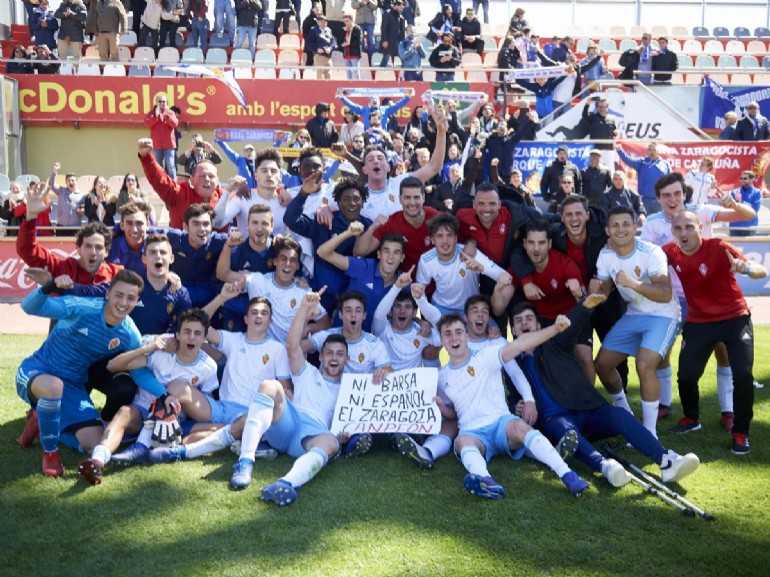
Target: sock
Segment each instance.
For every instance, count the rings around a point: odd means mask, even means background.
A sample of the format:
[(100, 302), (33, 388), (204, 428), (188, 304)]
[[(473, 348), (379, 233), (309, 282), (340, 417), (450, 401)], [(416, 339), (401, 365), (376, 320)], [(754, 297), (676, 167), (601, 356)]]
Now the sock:
[(144, 422), (143, 426), (138, 436), (136, 443), (141, 445), (147, 448), (151, 448), (153, 446), (152, 435), (154, 427), (154, 422), (150, 420)]
[(434, 367), (440, 369), (441, 367), (441, 363), (440, 358), (430, 360), (423, 358), (422, 363), (423, 367)]
[(634, 414), (630, 407), (627, 400), (626, 394), (621, 389), (621, 392), (616, 394), (609, 394), (612, 400), (615, 407), (618, 407), (628, 411), (629, 413)]
[(462, 449), (460, 455), (462, 464), (469, 473), (483, 477), (491, 476), (488, 471), (486, 462), (484, 458), (477, 447), (469, 446)]
[(61, 398), (39, 398), (37, 404), (37, 417), (40, 431), (39, 438), (42, 447), (45, 452), (53, 452), (58, 450), (60, 420), (61, 414)]
[(297, 459), (288, 473), (280, 479), (290, 483), (296, 490), (313, 478), (328, 461), (328, 457), (324, 451), (316, 447), (311, 450)]
[(528, 454), (533, 458), (543, 463), (554, 471), (557, 475), (560, 478), (571, 470), (547, 439), (538, 431), (533, 429), (528, 432), (524, 440), (524, 446)]
[(659, 401), (646, 401), (642, 400), (642, 422), (645, 428), (647, 429), (657, 438), (656, 426), (657, 422)]
[(448, 436), (441, 434), (433, 435), (428, 438), (422, 446), (429, 451), (434, 460), (444, 456), (448, 454), (451, 448), (451, 440)]
[(93, 450), (91, 454), (91, 458), (96, 461), (102, 464), (102, 466), (106, 465), (110, 461), (112, 454), (109, 448), (105, 445), (99, 443)]
[(721, 412), (733, 412), (733, 391), (734, 387), (732, 371), (730, 367), (717, 366), (717, 390), (719, 402), (721, 408)]
[(273, 400), (265, 394), (258, 393), (250, 405), (242, 436), (240, 458), (255, 460), (255, 454), (261, 438), (272, 423), (274, 404)]
[(229, 447), (235, 441), (230, 432), (230, 426), (228, 425), (199, 441), (185, 446), (184, 459), (193, 459), (209, 453), (215, 452)]
[(672, 402), (672, 376), (673, 372), (671, 366), (661, 369), (657, 369), (656, 374), (660, 383), (660, 397), (659, 404), (670, 407)]

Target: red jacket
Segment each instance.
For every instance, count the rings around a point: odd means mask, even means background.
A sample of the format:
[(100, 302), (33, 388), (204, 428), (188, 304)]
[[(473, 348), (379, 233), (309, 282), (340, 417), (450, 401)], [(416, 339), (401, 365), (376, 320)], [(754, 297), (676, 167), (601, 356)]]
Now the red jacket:
[(24, 262), (31, 267), (46, 268), (55, 277), (66, 274), (70, 276), (75, 284), (101, 284), (110, 281), (123, 267), (115, 264), (104, 262), (93, 276), (79, 265), (79, 261), (73, 257), (62, 258), (54, 254), (39, 244), (36, 239), (36, 226), (35, 221), (24, 220), (20, 226), (16, 242), (17, 253)]
[(156, 115), (154, 106), (144, 119), (145, 126), (150, 129), (150, 135), (153, 141), (153, 147), (157, 149), (176, 149), (176, 140), (175, 129), (178, 124), (178, 120), (175, 114), (170, 108), (166, 108), (164, 115)]
[(148, 154), (143, 157), (139, 157), (146, 177), (152, 187), (168, 208), (171, 227), (182, 230), (184, 221), (184, 212), (191, 204), (206, 203), (214, 209), (223, 191), (217, 187), (208, 202), (196, 193), (189, 183), (180, 184), (171, 179), (157, 162), (152, 154)]
[(477, 247), (481, 252), (499, 265), (503, 266), (505, 245), (508, 233), (508, 227), (511, 217), (510, 211), (506, 207), (501, 206), (497, 217), (488, 230), (480, 222), (474, 208), (465, 208), (457, 211), (456, 216), (460, 224), (458, 235), (458, 241), (464, 243), (470, 240), (476, 241)]

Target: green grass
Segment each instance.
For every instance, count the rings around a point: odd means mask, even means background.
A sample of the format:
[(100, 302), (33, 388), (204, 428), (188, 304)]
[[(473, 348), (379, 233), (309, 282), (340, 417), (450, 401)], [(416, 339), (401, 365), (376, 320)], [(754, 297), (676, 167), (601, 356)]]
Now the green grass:
[[(767, 576), (770, 563), (770, 483), (770, 363), (770, 327), (757, 328), (756, 375), (769, 386), (757, 391), (751, 455), (740, 458), (729, 453), (729, 437), (718, 425), (714, 367), (710, 364), (702, 382), (704, 430), (678, 438), (667, 432), (671, 422), (659, 426), (662, 443), (677, 451), (695, 451), (703, 461), (700, 469), (675, 489), (717, 518), (715, 524), (686, 517), (633, 484), (617, 490), (579, 464), (574, 467), (592, 481), (592, 488), (580, 499), (571, 498), (555, 476), (533, 461), (512, 462), (498, 457), (491, 464), (491, 472), (509, 493), (504, 501), (492, 502), (472, 497), (462, 488), (463, 467), (452, 457), (440, 460), (434, 471), (422, 472), (383, 446), (359, 460), (334, 462), (300, 492), (297, 503), (286, 509), (259, 502), (257, 488), (287, 471), (292, 460), (285, 456), (257, 465), (253, 487), (238, 493), (227, 488), (235, 456), (228, 451), (198, 461), (121, 470), (109, 466), (102, 486), (88, 487), (76, 480), (75, 469), (81, 456), (65, 448), (62, 453), (67, 471), (63, 479), (46, 479), (40, 473), (40, 447), (20, 451), (16, 444), (26, 406), (17, 398), (13, 384), (17, 366), (43, 339), (36, 336), (0, 336), (0, 376), (4, 385), (0, 407), (0, 576), (108, 575), (150, 575), (425, 576), (548, 575), (571, 576)], [(629, 448), (624, 456), (655, 474), (658, 469)], [(630, 386), (631, 404), (639, 411), (638, 385)]]

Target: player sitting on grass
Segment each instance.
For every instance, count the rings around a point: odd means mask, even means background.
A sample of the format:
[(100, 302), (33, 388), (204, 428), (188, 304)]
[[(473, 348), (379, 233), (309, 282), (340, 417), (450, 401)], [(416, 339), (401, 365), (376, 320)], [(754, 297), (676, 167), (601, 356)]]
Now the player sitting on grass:
[[(468, 472), (463, 481), (465, 487), (470, 493), (490, 499), (503, 499), (506, 491), (491, 477), (486, 463), (497, 454), (506, 454), (517, 460), (525, 453), (545, 464), (555, 472), (573, 495), (579, 495), (590, 486), (572, 470), (545, 437), (529, 425), (537, 421), (537, 410), (532, 400), (526, 402), (522, 419), (511, 414), (505, 401), (505, 392), (500, 371), (502, 367), (522, 352), (543, 343), (569, 327), (571, 322), (561, 315), (552, 326), (501, 346), (489, 347), (472, 354), (468, 346), (468, 337), (465, 324), (459, 314), (452, 313), (442, 316), (438, 326), (443, 345), (449, 356), (449, 363), (439, 372), (439, 393), (436, 399), (441, 412), (447, 419), (458, 419), (460, 431), (455, 442), (455, 451)], [(516, 383), (523, 397), (531, 399), (532, 392), (523, 390), (528, 384)]]

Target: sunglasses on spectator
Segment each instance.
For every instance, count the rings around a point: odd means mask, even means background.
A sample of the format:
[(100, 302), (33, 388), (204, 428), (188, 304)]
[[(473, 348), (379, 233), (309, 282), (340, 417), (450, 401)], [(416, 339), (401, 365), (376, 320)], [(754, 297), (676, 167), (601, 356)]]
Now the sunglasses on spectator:
[(134, 178), (130, 178), (130, 177), (125, 179), (125, 182), (136, 182), (136, 179)]

